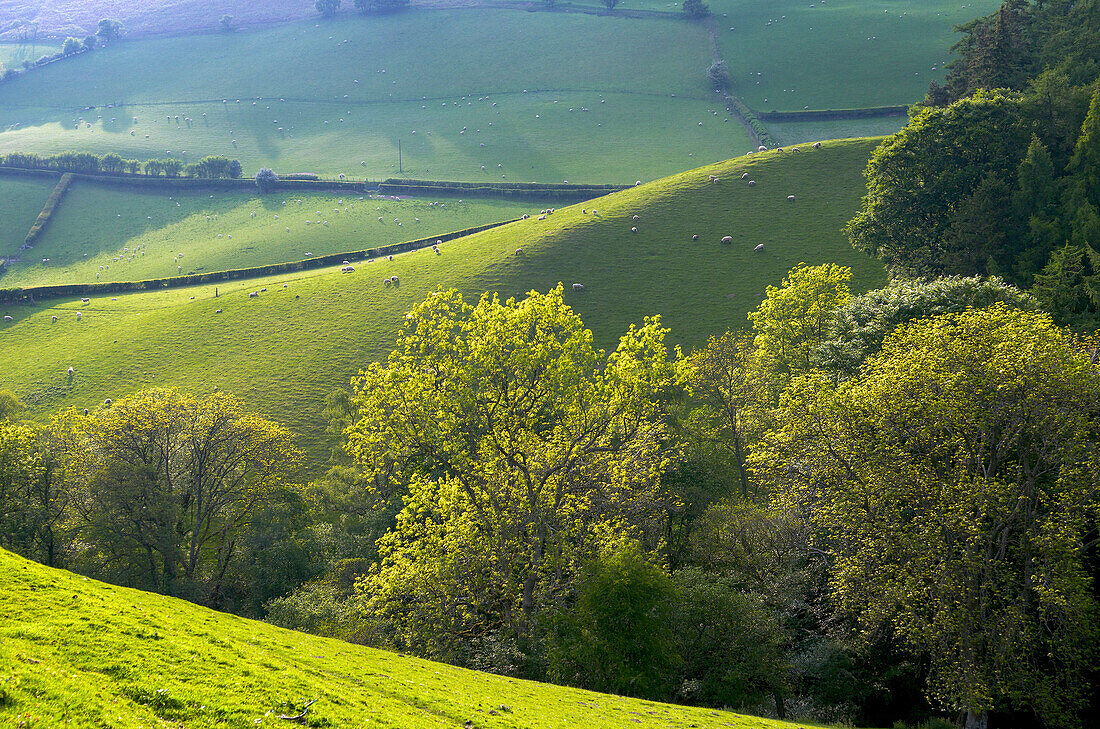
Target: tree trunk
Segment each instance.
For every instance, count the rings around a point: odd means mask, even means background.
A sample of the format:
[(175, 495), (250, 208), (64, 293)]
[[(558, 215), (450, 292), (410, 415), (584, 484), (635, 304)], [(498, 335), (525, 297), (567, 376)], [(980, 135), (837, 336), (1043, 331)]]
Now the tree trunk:
[(966, 716), (964, 725), (964, 729), (988, 729), (988, 713), (984, 711), (980, 711), (969, 709), (966, 712)]
[(786, 719), (787, 717), (783, 695), (780, 690), (773, 690), (773, 696), (775, 704), (777, 718), (781, 719)]

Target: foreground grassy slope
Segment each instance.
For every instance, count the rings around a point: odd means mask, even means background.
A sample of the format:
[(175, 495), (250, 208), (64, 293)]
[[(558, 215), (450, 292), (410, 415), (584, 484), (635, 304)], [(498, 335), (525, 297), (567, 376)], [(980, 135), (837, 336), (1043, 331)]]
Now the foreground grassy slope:
[(398, 172), (397, 140), (401, 141), (404, 172), (434, 179), (600, 182), (648, 180), (749, 150), (752, 145), (741, 126), (712, 116), (717, 107), (703, 74), (712, 57), (706, 28), (677, 19), (630, 19), (495, 9), (418, 11), (379, 17), (347, 17), (328, 22), (295, 23), (251, 32), (134, 41), (51, 65), (0, 86), (0, 151), (56, 152), (74, 148), (141, 158), (170, 156), (191, 162), (208, 153), (236, 157), (250, 173), (263, 164), (284, 172), (306, 170), (376, 179)]
[(712, 710), (675, 706), (499, 677), (302, 634), (198, 607), (187, 602), (89, 580), (61, 570), (49, 569), (0, 549), (0, 722), (6, 726), (145, 727), (224, 727), (289, 726), (278, 714), (296, 714), (306, 701), (316, 700), (307, 716), (307, 725), (319, 727), (474, 727), (495, 728), (724, 727), (780, 729), (797, 725)]
[[(649, 314), (662, 313), (674, 343), (696, 346), (713, 334), (746, 324), (746, 314), (797, 262), (834, 262), (853, 266), (855, 290), (882, 284), (886, 276), (878, 263), (853, 251), (839, 229), (857, 210), (864, 188), (862, 171), (876, 140), (829, 142), (820, 150), (752, 155), (684, 173), (556, 212), (543, 221), (532, 218), (443, 245), (440, 257), (427, 249), (360, 265), (352, 275), (329, 269), (219, 285), (221, 297), (214, 299), (212, 286), (95, 298), (85, 306), (77, 298), (6, 309), (16, 320), (0, 327), (0, 361), (15, 364), (0, 371), (0, 387), (13, 389), (39, 417), (66, 406), (91, 407), (146, 386), (175, 386), (205, 392), (216, 386), (241, 396), (250, 406), (288, 425), (314, 457), (324, 458), (322, 399), (326, 391), (345, 385), (362, 364), (386, 356), (404, 313), (436, 286), (454, 287), (475, 298), (486, 290), (510, 296), (576, 282), (585, 284), (584, 293), (567, 292), (567, 299), (593, 331), (599, 346), (613, 347), (627, 326)], [(399, 287), (382, 286), (382, 277), (400, 276)], [(750, 188), (740, 177), (746, 172), (758, 183)], [(254, 299), (247, 293), (268, 288)], [(733, 245), (719, 243), (728, 234)]]
[[(277, 193), (265, 196), (243, 193), (136, 191), (80, 183), (73, 186), (31, 255), (24, 254), (0, 276), (0, 288), (84, 282), (128, 281), (249, 267), (386, 245), (518, 217), (538, 203), (453, 198), (395, 200), (380, 196), (323, 193)], [(34, 210), (22, 233), (8, 245), (0, 238), (0, 256), (14, 255), (38, 209)]]
[(57, 181), (32, 178), (1, 178), (0, 183), (0, 258), (6, 258), (18, 254), (19, 248), (23, 245), (29, 229), (34, 222)]

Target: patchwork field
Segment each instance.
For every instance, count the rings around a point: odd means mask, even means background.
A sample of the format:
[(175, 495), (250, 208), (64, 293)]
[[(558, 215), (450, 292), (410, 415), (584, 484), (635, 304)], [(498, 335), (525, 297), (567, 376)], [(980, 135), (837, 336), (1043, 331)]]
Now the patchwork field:
[(712, 58), (705, 28), (678, 20), (631, 19), (487, 9), (422, 11), (375, 18), (350, 17), (322, 23), (296, 23), (256, 32), (134, 41), (34, 71), (0, 88), (0, 152), (86, 150), (142, 158), (170, 156), (192, 162), (209, 153), (239, 158), (249, 174), (264, 164), (281, 171), (310, 171), (376, 179), (399, 172), (398, 141), (404, 173), (434, 179), (599, 182), (648, 180), (748, 151), (751, 145), (743, 128), (722, 116), (702, 74)]
[[(212, 286), (93, 298), (86, 306), (75, 298), (6, 309), (16, 320), (0, 329), (0, 360), (22, 364), (0, 372), (0, 387), (14, 390), (40, 418), (65, 406), (90, 407), (146, 386), (177, 386), (202, 393), (216, 386), (241, 396), (250, 406), (288, 425), (316, 460), (326, 454), (321, 414), (324, 393), (345, 385), (362, 364), (385, 357), (404, 313), (436, 286), (453, 287), (474, 298), (489, 290), (508, 297), (579, 281), (587, 287), (582, 294), (568, 293), (568, 300), (592, 330), (600, 347), (612, 347), (630, 323), (659, 312), (672, 330), (671, 342), (695, 346), (712, 334), (746, 324), (746, 313), (798, 262), (852, 265), (856, 290), (882, 284), (886, 278), (879, 263), (853, 251), (840, 229), (857, 208), (864, 191), (862, 172), (875, 140), (826, 143), (821, 150), (751, 155), (684, 173), (556, 212), (543, 221), (532, 218), (442, 245), (440, 257), (425, 249), (358, 266), (353, 275), (327, 269), (221, 284), (217, 300)], [(399, 275), (399, 287), (383, 286), (382, 278)], [(751, 188), (740, 178), (745, 171), (758, 183)], [(719, 243), (725, 234), (734, 238), (732, 246)], [(253, 299), (247, 293), (267, 288)]]
[(77, 183), (69, 192), (33, 251), (19, 253), (22, 235), (12, 239), (12, 249), (0, 245), (0, 256), (19, 256), (0, 277), (0, 288), (83, 282), (129, 281), (249, 267), (386, 245), (519, 217), (538, 203), (449, 198), (396, 200), (380, 196), (303, 193), (275, 193), (265, 196), (220, 192), (142, 192)]
[(7, 726), (38, 727), (67, 725), (128, 728), (141, 726), (252, 727), (295, 725), (278, 717), (299, 714), (307, 702), (313, 702), (303, 724), (316, 727), (370, 726), (409, 729), (464, 726), (485, 729), (563, 729), (582, 726), (600, 729), (625, 726), (675, 728), (793, 729), (797, 725), (722, 711), (656, 703), (481, 673), (291, 631), (203, 608), (178, 599), (102, 583), (28, 561), (0, 549), (0, 722)]

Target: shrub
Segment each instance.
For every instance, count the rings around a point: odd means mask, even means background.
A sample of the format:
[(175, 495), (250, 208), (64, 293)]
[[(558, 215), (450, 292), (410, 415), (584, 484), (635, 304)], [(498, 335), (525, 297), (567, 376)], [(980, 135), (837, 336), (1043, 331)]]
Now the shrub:
[[(731, 80), (729, 68), (725, 61), (716, 61), (709, 66), (706, 71), (706, 77), (709, 83), (715, 88), (723, 90), (728, 90), (731, 84)], [(686, 0), (685, 5), (691, 0)]]
[(271, 192), (280, 179), (271, 168), (263, 167), (255, 175), (255, 182), (261, 193), (265, 194)]

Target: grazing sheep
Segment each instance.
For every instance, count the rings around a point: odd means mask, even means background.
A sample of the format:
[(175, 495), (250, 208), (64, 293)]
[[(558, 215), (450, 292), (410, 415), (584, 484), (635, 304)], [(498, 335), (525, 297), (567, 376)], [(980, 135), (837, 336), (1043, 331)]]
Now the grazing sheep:
[(594, 216), (598, 216), (598, 210), (594, 209), (593, 208), (592, 213)]
[(750, 175), (746, 172), (742, 174), (741, 179), (744, 180), (748, 178), (749, 176)]
[(288, 284), (284, 283), (282, 287), (283, 289), (284, 287), (284, 289), (288, 287)]
[(105, 407), (109, 407), (112, 405), (112, 401), (109, 397), (104, 400), (103, 406)]
[(788, 201), (793, 201), (795, 200), (795, 196), (793, 195), (788, 195), (787, 198)]
[(267, 291), (267, 288), (265, 287), (263, 288), (261, 288), (260, 291), (262, 293)]
[(733, 241), (732, 236), (725, 236), (721, 239), (721, 243), (726, 244), (732, 244)]
[(632, 227), (631, 230), (632, 233), (637, 233), (638, 231), (637, 227)]
[(218, 309), (214, 312), (217, 314), (223, 313), (221, 312), (223, 311), (222, 309)]
[(399, 283), (399, 279), (398, 276), (394, 275), (395, 276), (391, 276), (390, 281), (393, 283)]
[(517, 256), (522, 256), (524, 252), (522, 248), (517, 248), (515, 252), (516, 257)]
[(89, 410), (86, 408), (84, 408), (83, 411), (83, 415), (85, 416), (89, 415)]
[(88, 303), (90, 302), (90, 298), (82, 298), (81, 301), (81, 303)]
[(4, 315), (4, 320), (5, 322), (9, 322), (14, 321), (13, 317), (9, 315)]
[(636, 221), (640, 220), (640, 216), (635, 214), (632, 219), (635, 221)]
[(710, 176), (709, 174), (709, 180), (712, 182), (717, 182), (719, 178), (715, 175), (711, 174)]
[(749, 186), (755, 186), (756, 182), (753, 180), (749, 180), (748, 183)]
[(698, 239), (698, 235), (697, 234), (693, 234), (692, 236), (692, 240), (695, 241), (699, 240)]
[(258, 297), (258, 292), (254, 292), (251, 292), (248, 294), (249, 298), (254, 298)]
[(527, 214), (523, 214), (521, 219), (525, 220), (529, 219), (529, 215)]
[(762, 152), (766, 151), (767, 149), (765, 145), (759, 145), (757, 151)]
[(76, 314), (76, 318), (78, 321), (81, 320), (82, 316), (82, 313), (78, 311)]
[(760, 252), (764, 250), (764, 245), (765, 244), (761, 243), (754, 247), (754, 252)]
[(52, 321), (55, 322), (59, 321), (58, 320), (58, 317), (55, 315), (52, 316)]
[(800, 148), (796, 147), (795, 147), (790, 150), (794, 153), (796, 153), (800, 152)]
[(584, 285), (579, 283), (573, 283), (572, 286), (572, 291), (575, 292), (580, 292), (584, 290)]
[(546, 219), (546, 215), (544, 214), (543, 214), (538, 217), (539, 222), (540, 221), (544, 221)]
[(70, 365), (67, 370), (67, 374), (70, 376), (74, 376), (74, 368)]
[(815, 142), (811, 145), (813, 149), (820, 149), (821, 147), (821, 143), (819, 142)]

